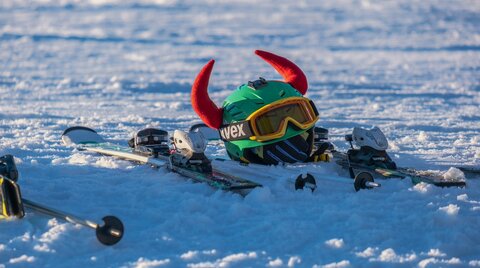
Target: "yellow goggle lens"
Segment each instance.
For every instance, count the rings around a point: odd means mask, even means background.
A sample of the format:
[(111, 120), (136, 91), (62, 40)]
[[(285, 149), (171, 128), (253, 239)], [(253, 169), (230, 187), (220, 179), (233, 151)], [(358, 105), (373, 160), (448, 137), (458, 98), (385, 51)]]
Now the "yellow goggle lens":
[(263, 107), (249, 116), (247, 119), (251, 124), (252, 131), (255, 136), (250, 137), (251, 140), (266, 141), (279, 138), (285, 134), (289, 122), (302, 129), (306, 129), (312, 126), (318, 120), (318, 116), (314, 107), (313, 108), (310, 100), (303, 97), (292, 97), (286, 99), (280, 100)]
[(257, 132), (261, 135), (267, 135), (271, 134), (276, 133), (282, 130), (282, 125), (288, 117), (293, 120), (301, 124), (305, 124), (315, 119), (311, 115), (305, 108), (304, 106), (299, 103), (291, 103), (266, 112), (261, 115), (256, 117), (255, 122)]

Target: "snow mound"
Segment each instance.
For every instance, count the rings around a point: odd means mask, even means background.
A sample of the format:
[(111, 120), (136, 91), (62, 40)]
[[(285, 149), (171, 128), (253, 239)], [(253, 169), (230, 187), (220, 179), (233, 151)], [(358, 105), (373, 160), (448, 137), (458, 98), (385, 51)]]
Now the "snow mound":
[(454, 204), (449, 204), (449, 205), (442, 207), (441, 206), (438, 210), (443, 212), (447, 214), (447, 215), (451, 215), (453, 216), (457, 215), (460, 209), (460, 207), (458, 205)]
[(344, 246), (344, 242), (343, 239), (339, 239), (336, 238), (328, 240), (324, 243), (329, 247), (332, 248), (342, 248)]
[(443, 174), (444, 179), (447, 180), (465, 180), (465, 175), (461, 170), (457, 168), (451, 167), (448, 171)]

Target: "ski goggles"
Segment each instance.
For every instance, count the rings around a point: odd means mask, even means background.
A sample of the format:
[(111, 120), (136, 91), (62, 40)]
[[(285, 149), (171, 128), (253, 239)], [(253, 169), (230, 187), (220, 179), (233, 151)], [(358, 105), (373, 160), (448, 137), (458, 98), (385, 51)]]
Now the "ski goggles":
[(317, 109), (312, 101), (303, 97), (291, 97), (274, 102), (263, 107), (251, 114), (246, 120), (222, 126), (219, 130), (222, 140), (227, 141), (241, 140), (248, 139), (261, 142), (267, 141), (279, 138), (285, 136), (289, 122), (300, 129), (304, 130), (312, 127), (319, 118)]

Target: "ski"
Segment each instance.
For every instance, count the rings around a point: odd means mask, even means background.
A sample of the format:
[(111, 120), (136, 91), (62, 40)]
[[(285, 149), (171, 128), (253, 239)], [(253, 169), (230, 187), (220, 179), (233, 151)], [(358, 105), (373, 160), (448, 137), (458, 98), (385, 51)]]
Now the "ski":
[(175, 150), (170, 150), (168, 136), (166, 131), (155, 129), (145, 129), (136, 134), (134, 138), (129, 141), (130, 147), (120, 145), (108, 142), (94, 130), (86, 127), (78, 126), (66, 129), (62, 135), (62, 139), (65, 144), (75, 146), (80, 150), (89, 151), (137, 162), (159, 168), (166, 168), (171, 171), (191, 179), (196, 182), (205, 183), (216, 189), (235, 192), (244, 195), (248, 194), (251, 190), (262, 185), (246, 179), (212, 169), (210, 161), (203, 153), (204, 148), (207, 144), (202, 144), (203, 141), (196, 137), (180, 131), (176, 131), (174, 135)]
[[(354, 177), (355, 171), (370, 171), (385, 178), (410, 178), (413, 184), (424, 183), (431, 184), (440, 187), (466, 187), (465, 179), (459, 178), (445, 178), (441, 175), (435, 174), (431, 172), (416, 170), (418, 169), (397, 167), (396, 163), (392, 160), (386, 151), (388, 147), (388, 142), (382, 131), (377, 126), (369, 130), (357, 127), (354, 127), (352, 134), (345, 135), (345, 140), (349, 143), (351, 148), (346, 153), (333, 150), (331, 153), (335, 162), (342, 167), (349, 170), (351, 177)], [(353, 146), (355, 142), (356, 148)]]
[(374, 172), (375, 174), (384, 178), (398, 178), (402, 179), (406, 178), (410, 178), (413, 184), (417, 184), (421, 182), (434, 185), (440, 187), (465, 187), (466, 185), (465, 181), (461, 180), (449, 179), (445, 179), (443, 176), (409, 168), (404, 168), (398, 167), (395, 169), (391, 169), (383, 167), (372, 165), (361, 165), (363, 164), (349, 162), (347, 159), (347, 154), (342, 152), (332, 151), (333, 159), (337, 164), (346, 169), (352, 169), (356, 171), (367, 171)]

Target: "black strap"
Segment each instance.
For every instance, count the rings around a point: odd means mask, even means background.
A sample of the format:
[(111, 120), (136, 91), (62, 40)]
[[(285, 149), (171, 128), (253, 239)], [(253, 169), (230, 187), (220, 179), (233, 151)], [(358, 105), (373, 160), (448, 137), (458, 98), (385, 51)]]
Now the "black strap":
[[(309, 102), (312, 108), (313, 109), (316, 116), (319, 116), (319, 113), (316, 107), (314, 102), (311, 100), (309, 100)], [(328, 134), (328, 131), (327, 132)]]

